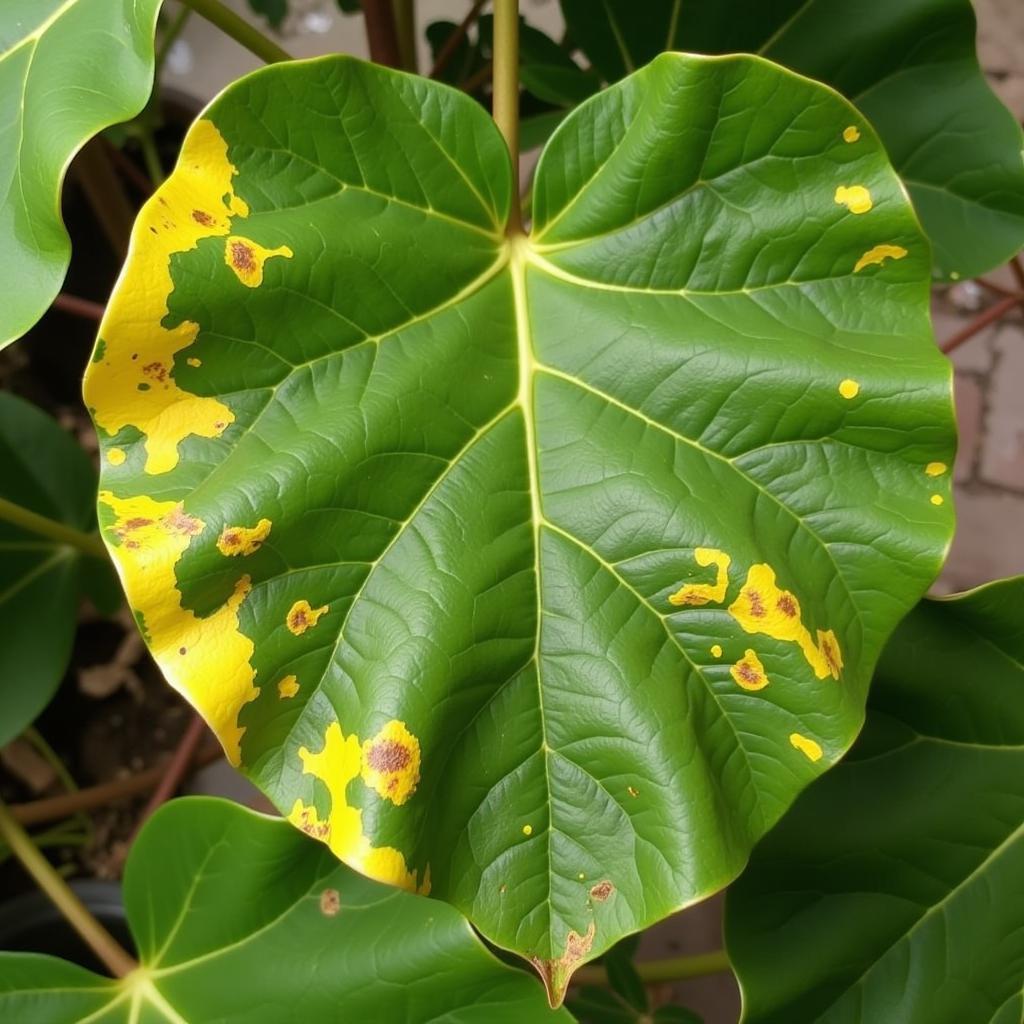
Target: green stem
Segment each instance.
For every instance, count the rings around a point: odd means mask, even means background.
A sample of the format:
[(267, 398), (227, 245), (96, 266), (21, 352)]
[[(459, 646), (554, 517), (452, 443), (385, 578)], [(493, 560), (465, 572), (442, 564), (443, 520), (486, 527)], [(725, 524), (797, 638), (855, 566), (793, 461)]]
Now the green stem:
[(106, 152), (102, 138), (96, 137), (82, 149), (75, 160), (74, 169), (90, 207), (119, 260), (123, 259), (127, 253), (135, 212), (124, 193), (120, 180)]
[(518, 0), (495, 0), (494, 17), (493, 117), (507, 144), (512, 160), (512, 194), (515, 200), (509, 216), (508, 234), (517, 234), (522, 232), (522, 220), (519, 205), (519, 172), (519, 19)]
[[(642, 981), (649, 984), (681, 980), (731, 971), (731, 965), (724, 949), (709, 953), (636, 963), (635, 967)], [(608, 985), (607, 973), (601, 964), (581, 967), (573, 976), (573, 983), (583, 985)]]
[(413, 73), (418, 73), (415, 16), (415, 0), (392, 0), (399, 52), (403, 69)]
[(88, 534), (32, 511), (0, 497), (0, 519), (38, 535), (75, 548), (87, 555), (104, 559), (108, 558), (106, 549), (98, 534)]
[(189, 7), (185, 6), (183, 2), (179, 11), (163, 34), (155, 54), (154, 71), (154, 92), (158, 87), (163, 66), (173, 43), (177, 40), (193, 12)]
[(233, 11), (217, 0), (181, 0), (184, 4), (213, 24), (245, 48), (267, 63), (274, 63), (293, 59), (283, 48)]
[(163, 183), (165, 177), (155, 140), (152, 119), (145, 115), (140, 121), (138, 133), (138, 141), (149, 178), (154, 188)]
[(34, 845), (31, 838), (12, 816), (4, 803), (0, 800), (0, 838), (7, 844), (26, 870), (97, 956), (116, 977), (124, 977), (139, 966), (88, 910), (56, 870)]
[[(79, 792), (79, 787), (64, 763), (44, 737), (35, 727), (30, 725), (24, 731), (24, 737), (53, 770), (66, 791), (71, 794)], [(83, 830), (85, 835), (84, 841), (91, 837), (93, 830), (92, 818), (80, 810), (70, 821), (62, 823), (62, 826), (76, 826)], [(36, 840), (37, 846), (41, 846), (40, 839), (37, 835)]]

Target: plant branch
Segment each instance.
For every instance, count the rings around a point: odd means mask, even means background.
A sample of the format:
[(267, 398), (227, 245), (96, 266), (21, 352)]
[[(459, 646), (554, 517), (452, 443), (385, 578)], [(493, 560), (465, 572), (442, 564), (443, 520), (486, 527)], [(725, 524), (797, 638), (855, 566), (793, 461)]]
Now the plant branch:
[(247, 21), (218, 0), (181, 0), (181, 2), (214, 25), (245, 48), (268, 64), (292, 60), (291, 55)]
[[(635, 967), (640, 978), (646, 985), (704, 976), (731, 971), (731, 966), (725, 950), (719, 950), (715, 952), (636, 963)], [(573, 976), (573, 984), (586, 985), (609, 985), (606, 969), (600, 964), (581, 967)]]
[[(94, 786), (81, 789), (77, 792), (15, 805), (10, 808), (12, 816), (23, 825), (33, 825), (62, 819), (81, 811), (86, 811), (105, 806), (116, 801), (136, 796), (154, 788), (167, 773), (169, 763), (165, 762), (139, 773)], [(222, 757), (221, 747), (212, 745), (199, 752), (192, 767), (201, 767)]]
[(519, 19), (518, 0), (495, 0), (494, 17), (493, 117), (506, 142), (511, 156), (513, 204), (509, 215), (508, 234), (519, 234), (522, 229), (519, 195)]
[(76, 177), (94, 214), (118, 259), (123, 259), (127, 252), (135, 212), (129, 203), (110, 159), (100, 139), (94, 139), (79, 152), (73, 165)]
[(36, 883), (51, 900), (90, 948), (116, 977), (124, 977), (139, 966), (90, 912), (34, 844), (31, 838), (14, 818), (5, 804), (0, 800), (0, 836)]
[(107, 559), (107, 550), (98, 534), (89, 534), (37, 513), (0, 497), (0, 519), (38, 535), (74, 548), (89, 556)]
[(400, 69), (402, 63), (397, 34), (392, 0), (361, 0), (368, 46), (371, 60), (381, 65)]
[(104, 305), (62, 292), (57, 295), (52, 304), (54, 308), (73, 315), (98, 322), (102, 319), (105, 309)]
[(415, 0), (392, 0), (393, 10), (393, 17), (396, 29), (398, 47), (401, 60), (401, 68), (414, 74), (418, 72), (415, 6)]
[(149, 817), (176, 793), (193, 762), (199, 744), (206, 732), (205, 722), (199, 714), (193, 713), (190, 721), (170, 759), (163, 767), (161, 777), (154, 791), (138, 819), (133, 839)]
[(437, 55), (434, 65), (429, 74), (430, 78), (437, 80), (448, 66), (456, 53), (460, 44), (466, 37), (470, 28), (478, 19), (486, 4), (487, 0), (476, 0), (463, 20), (456, 28), (447, 39)]
[(171, 48), (183, 30), (193, 12), (182, 0), (182, 5), (177, 14), (163, 34), (155, 54), (154, 71), (154, 94), (158, 89), (163, 67)]
[(472, 95), (481, 86), (485, 84), (491, 79), (493, 72), (493, 64), (488, 61), (485, 65), (468, 78), (458, 84), (458, 88), (468, 94)]
[(961, 330), (945, 341), (940, 347), (944, 353), (949, 354), (972, 337), (1019, 305), (1024, 304), (1024, 293), (1009, 296), (996, 303), (969, 323)]

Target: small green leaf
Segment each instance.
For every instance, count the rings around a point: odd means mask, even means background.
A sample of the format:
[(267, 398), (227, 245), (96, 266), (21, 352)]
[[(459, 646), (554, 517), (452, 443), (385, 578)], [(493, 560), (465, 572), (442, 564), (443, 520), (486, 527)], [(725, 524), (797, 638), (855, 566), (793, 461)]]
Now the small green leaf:
[(38, 320), (60, 289), (70, 256), (70, 244), (60, 216), (60, 195), (65, 169), (73, 154), (101, 129), (134, 116), (142, 109), (150, 90), (153, 71), (153, 39), (160, 0), (4, 0), (0, 6), (0, 277), (4, 298), (0, 308), (0, 348), (22, 335)]
[(604, 0), (598, 13), (592, 0), (560, 0), (572, 36), (608, 81), (614, 81), (668, 48), (715, 54), (739, 51), (755, 52), (837, 88), (874, 124), (905, 184), (934, 247), (935, 272), (942, 278), (973, 277), (1006, 261), (1024, 246), (1024, 167), (1021, 127), (990, 89), (975, 55), (976, 22), (970, 0), (870, 0), (842, 9), (829, 0), (769, 2), (762, 0), (733, 0), (684, 6), (680, 0)]
[(810, 788), (755, 852), (749, 868), (728, 894), (726, 925), (729, 952), (744, 992), (745, 1020), (753, 1024), (838, 1024), (855, 1021), (898, 1021), (902, 1024), (1018, 1024), (1024, 1010), (1024, 905), (1021, 894), (1024, 857), (1024, 579), (1018, 576), (955, 597), (923, 601), (901, 625), (886, 648), (870, 693), (868, 727), (847, 760)]
[[(296, 825), (326, 840), (341, 859), (377, 879), (430, 892), (461, 909), (489, 940), (534, 961), (558, 1000), (573, 970), (629, 933), (725, 886), (801, 788), (843, 754), (860, 728), (869, 676), (885, 638), (936, 575), (952, 530), (948, 474), (929, 476), (927, 465), (953, 460), (950, 372), (929, 331), (929, 248), (875, 134), (840, 96), (761, 59), (667, 56), (576, 108), (552, 137), (537, 166), (531, 237), (505, 234), (511, 199), (510, 157), (494, 124), (475, 101), (451, 88), (340, 56), (264, 69), (228, 88), (190, 130), (178, 168), (139, 215), (132, 254), (99, 333), (106, 348), (85, 382), (105, 453), (100, 518), (161, 669), (207, 718), (231, 755)], [(862, 125), (859, 146), (841, 139), (850, 122)]]
[[(81, 589), (110, 579), (109, 567), (96, 559), (84, 558), (76, 549), (8, 522), (0, 509), (0, 746), (19, 734), (48, 704), (66, 671), (75, 632)], [(87, 533), (95, 529), (96, 474), (82, 450), (51, 418), (19, 398), (0, 391), (0, 497), (54, 521)]]
[(124, 905), (142, 969), (119, 982), (105, 979), (49, 956), (0, 953), (0, 1019), (21, 1024), (75, 1024), (93, 1015), (108, 1024), (150, 1021), (280, 1024), (284, 1022), (393, 1021), (415, 1024), (449, 1020), (475, 1024), (571, 1021), (566, 1011), (549, 1011), (537, 980), (496, 960), (455, 910), (370, 882), (337, 863), (325, 848), (304, 838), (287, 824), (217, 798), (186, 798), (166, 804), (146, 825), (131, 850), (124, 877)]
[(280, 28), (289, 10), (289, 0), (248, 0), (248, 5), (253, 12), (264, 17), (270, 26), (276, 29)]

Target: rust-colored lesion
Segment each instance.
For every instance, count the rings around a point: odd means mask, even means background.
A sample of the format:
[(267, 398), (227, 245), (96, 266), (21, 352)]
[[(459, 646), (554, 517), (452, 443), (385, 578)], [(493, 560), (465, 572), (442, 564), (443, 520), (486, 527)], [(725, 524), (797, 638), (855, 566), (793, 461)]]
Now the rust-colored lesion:
[(573, 929), (568, 932), (564, 953), (559, 958), (547, 959), (532, 956), (531, 961), (540, 976), (545, 987), (550, 1007), (555, 1008), (561, 1006), (570, 980), (574, 972), (586, 959), (592, 948), (597, 926), (591, 921), (586, 932), (582, 935)]
[(299, 600), (292, 605), (286, 616), (286, 626), (293, 635), (299, 636), (315, 626), (319, 620), (330, 609), (327, 604), (314, 609), (307, 600)]
[(590, 888), (589, 895), (594, 901), (603, 903), (609, 899), (615, 892), (615, 887), (610, 880), (603, 880)]

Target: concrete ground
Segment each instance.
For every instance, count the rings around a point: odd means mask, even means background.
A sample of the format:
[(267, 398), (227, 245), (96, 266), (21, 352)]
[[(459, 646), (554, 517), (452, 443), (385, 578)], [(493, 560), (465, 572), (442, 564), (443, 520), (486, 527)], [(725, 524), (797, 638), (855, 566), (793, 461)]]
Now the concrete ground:
[[(959, 526), (947, 565), (935, 589), (940, 593), (965, 589), (995, 578), (1024, 571), (1024, 315), (1019, 311), (975, 336), (953, 354), (961, 443), (955, 469), (955, 488)], [(1017, 118), (1024, 120), (1024, 2), (1020, 0), (975, 0), (979, 21), (979, 53), (992, 85)], [(165, 83), (205, 101), (239, 75), (260, 66), (254, 57), (194, 18), (168, 61)], [(286, 47), (299, 57), (340, 50), (366, 57), (359, 19), (342, 17), (331, 0), (291, 0), (295, 13), (286, 29)], [(700, 952), (720, 947), (720, 897), (664, 922), (645, 935), (641, 955), (645, 958)], [(676, 996), (705, 1016), (706, 1024), (731, 1024), (739, 1018), (739, 995), (731, 977), (721, 976), (677, 985)], [(968, 282), (935, 293), (934, 328), (939, 341), (950, 337), (993, 301)], [(252, 802), (254, 790), (243, 789), (222, 765), (199, 780), (199, 788)], [(522, 9), (529, 21), (557, 35), (561, 22), (556, 0), (523, 0)], [(457, 21), (468, 5), (463, 0), (419, 0), (419, 16), (423, 24), (441, 17)], [(1012, 287), (1013, 279), (1006, 270), (991, 275), (994, 281)], [(244, 0), (228, 0), (237, 10), (246, 11)], [(428, 60), (424, 46), (420, 64)]]

